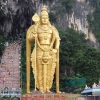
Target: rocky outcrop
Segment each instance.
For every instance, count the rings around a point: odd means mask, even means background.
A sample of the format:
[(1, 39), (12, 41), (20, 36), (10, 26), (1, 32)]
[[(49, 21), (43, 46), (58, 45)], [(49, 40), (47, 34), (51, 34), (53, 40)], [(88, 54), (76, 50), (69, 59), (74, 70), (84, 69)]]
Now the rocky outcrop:
[[(84, 33), (85, 33), (86, 37), (86, 39), (90, 39), (91, 41), (96, 42), (96, 39), (93, 33), (91, 32), (89, 32), (89, 27), (87, 19), (87, 15), (90, 14), (92, 14), (94, 10), (94, 8), (90, 6), (90, 4), (88, 0), (76, 0), (76, 1), (73, 6), (72, 11), (73, 12), (69, 14), (66, 12), (62, 12), (65, 13), (61, 16), (59, 16), (60, 13), (56, 16), (58, 16), (56, 26), (61, 27), (65, 29), (68, 27), (72, 28), (78, 31), (80, 31)], [(53, 6), (55, 4), (55, 0), (54, 3), (52, 3)]]
[(0, 24), (0, 28), (4, 31), (6, 37), (8, 34), (16, 35), (20, 34), (24, 34), (29, 26), (33, 23), (32, 22), (31, 18), (34, 13), (35, 13), (36, 7), (34, 3), (35, 2), (33, 2), (30, 0), (30, 2), (29, 2), (26, 0), (1, 0), (1, 8), (0, 10), (3, 11), (5, 16), (3, 17), (5, 17), (3, 25)]
[(48, 0), (44, 2), (42, 1), (44, 0), (1, 0), (1, 9), (4, 10), (5, 16), (6, 14), (6, 19), (2, 27), (1, 27), (5, 33), (5, 37), (6, 36), (9, 34), (15, 34), (13, 35), (20, 34), (24, 34), (29, 26), (33, 23), (31, 19), (31, 18), (35, 12), (40, 13), (41, 5), (42, 7), (43, 3), (46, 5), (47, 5), (49, 12), (53, 12), (55, 15), (57, 19), (56, 20), (53, 24), (53, 21), (52, 24), (57, 26), (58, 27), (65, 29), (68, 27), (72, 28), (78, 31), (80, 31), (86, 34), (86, 39), (90, 39), (93, 43), (96, 43), (96, 39), (93, 33), (91, 32), (89, 32), (89, 27), (87, 19), (87, 15), (90, 14), (92, 14), (94, 10), (90, 5), (88, 0), (75, 0), (72, 10), (72, 11), (69, 15), (66, 10), (64, 12), (63, 8), (64, 8), (61, 4), (59, 0)]

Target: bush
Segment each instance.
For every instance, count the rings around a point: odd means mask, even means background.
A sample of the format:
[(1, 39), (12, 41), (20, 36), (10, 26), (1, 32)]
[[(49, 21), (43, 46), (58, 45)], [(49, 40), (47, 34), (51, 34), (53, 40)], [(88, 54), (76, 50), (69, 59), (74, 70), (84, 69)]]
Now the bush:
[(54, 13), (50, 12), (49, 15), (50, 21), (52, 22), (56, 22), (57, 17), (56, 16)]
[(3, 33), (4, 32), (0, 31), (0, 57), (2, 54), (5, 46), (4, 45), (4, 44), (6, 40), (4, 36), (3, 37)]
[(71, 13), (73, 6), (73, 5), (75, 1), (76, 0), (61, 0), (62, 5), (63, 5), (68, 13)]

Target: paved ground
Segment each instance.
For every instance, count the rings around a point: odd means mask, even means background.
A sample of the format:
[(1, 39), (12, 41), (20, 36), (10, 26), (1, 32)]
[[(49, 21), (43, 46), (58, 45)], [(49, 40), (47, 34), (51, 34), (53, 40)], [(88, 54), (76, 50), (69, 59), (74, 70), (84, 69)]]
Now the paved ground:
[(14, 41), (16, 42), (11, 43), (7, 46), (6, 47), (4, 52), (2, 58), (0, 66), (0, 88), (8, 87), (9, 88), (20, 88), (20, 55), (21, 47), (18, 41)]

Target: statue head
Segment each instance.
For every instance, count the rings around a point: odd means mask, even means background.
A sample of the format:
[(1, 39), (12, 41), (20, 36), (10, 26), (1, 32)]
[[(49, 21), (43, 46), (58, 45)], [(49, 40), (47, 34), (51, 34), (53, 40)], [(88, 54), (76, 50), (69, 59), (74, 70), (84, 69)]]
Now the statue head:
[(43, 6), (41, 10), (40, 17), (41, 24), (45, 25), (49, 23), (49, 17), (46, 6)]

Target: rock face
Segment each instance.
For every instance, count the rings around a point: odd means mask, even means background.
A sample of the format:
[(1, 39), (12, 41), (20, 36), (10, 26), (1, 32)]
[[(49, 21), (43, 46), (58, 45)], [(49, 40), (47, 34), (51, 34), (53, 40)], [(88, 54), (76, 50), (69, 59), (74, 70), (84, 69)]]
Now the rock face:
[(29, 2), (26, 0), (1, 0), (1, 11), (2, 11), (4, 12), (4, 16), (5, 18), (3, 22), (5, 23), (1, 24), (0, 23), (0, 27), (4, 32), (6, 37), (8, 34), (16, 35), (25, 33), (27, 28), (32, 24), (31, 16), (32, 18), (32, 16), (35, 12), (36, 7), (34, 3), (30, 0), (30, 2)]
[(60, 17), (59, 15), (59, 18), (57, 20), (57, 26), (60, 27), (64, 28), (65, 29), (68, 27), (72, 28), (78, 31), (80, 31), (84, 33), (85, 33), (86, 37), (87, 40), (89, 38), (91, 41), (96, 42), (96, 40), (95, 36), (92, 34), (93, 33), (88, 31), (89, 25), (88, 26), (87, 16), (88, 14), (92, 14), (94, 10), (91, 6), (90, 7), (89, 1), (85, 0), (76, 0), (76, 1), (73, 6), (72, 11), (72, 13), (68, 14), (66, 13), (68, 12), (64, 12), (64, 15)]
[[(35, 12), (36, 11), (39, 15), (41, 7), (43, 4), (43, 0), (1, 0), (1, 10), (5, 10), (4, 11), (6, 17), (3, 25), (0, 25), (1, 29), (5, 32), (5, 36), (8, 36), (6, 35), (11, 34), (16, 35), (25, 33), (28, 27), (33, 23), (31, 19), (31, 18)], [(89, 32), (88, 29), (87, 15), (90, 14), (92, 14), (94, 10), (90, 5), (88, 0), (75, 0), (72, 10), (73, 11), (69, 14), (65, 11), (63, 11), (63, 5), (61, 5), (59, 0), (48, 0), (46, 1), (44, 0), (44, 4), (47, 5), (49, 12), (53, 12), (55, 15), (57, 19), (56, 18), (56, 22), (52, 23), (58, 27), (65, 29), (68, 27), (72, 28), (78, 31), (80, 31), (86, 34), (86, 39), (90, 39), (93, 43), (96, 43), (96, 39), (92, 32)]]
[[(89, 28), (87, 20), (87, 15), (93, 13), (94, 9), (90, 6), (89, 7), (89, 2), (87, 2), (84, 0), (77, 0), (76, 7), (75, 5), (74, 13), (71, 15), (75, 16), (75, 21), (73, 23), (75, 24), (72, 24), (73, 25), (75, 30), (81, 31), (85, 33), (86, 35), (87, 40), (88, 38), (94, 42), (96, 42), (96, 38), (95, 37), (92, 33), (93, 32), (89, 32), (88, 28)], [(69, 28), (71, 26), (71, 23), (68, 25), (70, 25)]]

